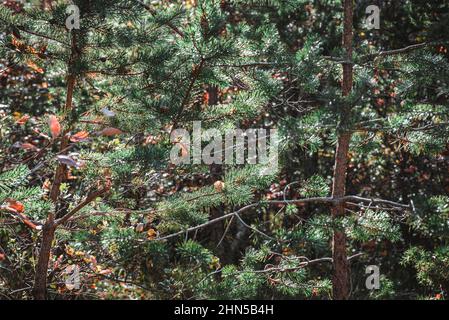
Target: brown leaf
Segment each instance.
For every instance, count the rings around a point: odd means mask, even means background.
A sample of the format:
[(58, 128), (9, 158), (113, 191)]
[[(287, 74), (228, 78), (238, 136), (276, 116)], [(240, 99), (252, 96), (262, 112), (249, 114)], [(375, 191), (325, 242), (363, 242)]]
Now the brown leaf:
[(123, 134), (123, 132), (119, 129), (111, 127), (107, 127), (99, 132), (100, 135), (105, 136), (111, 136)]
[(81, 131), (75, 134), (70, 137), (70, 141), (75, 143), (80, 142), (86, 141), (89, 135), (89, 133), (85, 131)]
[(147, 232), (147, 238), (150, 240), (152, 240), (156, 238), (157, 234), (157, 232), (153, 229), (149, 229)]

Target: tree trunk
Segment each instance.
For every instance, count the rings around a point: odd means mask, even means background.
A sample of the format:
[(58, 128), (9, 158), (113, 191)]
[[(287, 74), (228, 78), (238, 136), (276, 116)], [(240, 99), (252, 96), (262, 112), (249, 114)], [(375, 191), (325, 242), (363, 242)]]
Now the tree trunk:
[[(346, 245), (346, 237), (345, 232), (338, 227), (334, 227), (332, 251), (333, 259), (333, 298), (336, 300), (344, 300), (349, 298), (350, 292), (350, 270), (347, 258)], [(341, 115), (341, 119), (339, 127), (339, 134), (335, 158), (332, 195), (335, 199), (345, 196), (346, 176), (347, 172), (349, 144), (351, 139), (351, 133), (344, 132), (347, 128), (347, 122), (350, 110), (350, 106), (344, 106)], [(346, 63), (343, 64), (343, 78), (342, 89), (344, 97), (349, 95), (352, 89), (353, 81), (353, 68), (351, 63), (348, 62), (352, 60), (353, 20), (353, 0), (344, 0), (344, 24), (343, 45), (346, 52)], [(332, 217), (335, 219), (344, 215), (345, 211), (345, 203), (340, 203), (332, 209)]]
[[(56, 226), (55, 223), (55, 212), (50, 212), (47, 217), (46, 223), (44, 224), (42, 232), (42, 240), (35, 276), (35, 280), (33, 290), (33, 295), (35, 300), (46, 300), (47, 275), (48, 267)], [(50, 198), (55, 205), (58, 209), (58, 200), (60, 193), (60, 187), (64, 179), (66, 172), (66, 165), (59, 163), (55, 171), (53, 182), (50, 192)], [(71, 72), (67, 79), (67, 90), (64, 111), (69, 112), (72, 108), (74, 88), (75, 88), (76, 78)], [(63, 132), (63, 136), (61, 139), (60, 150), (61, 152), (65, 150), (69, 143), (69, 138), (67, 134), (70, 129), (68, 126)], [(74, 33), (72, 36), (72, 53), (70, 60), (69, 67), (72, 66), (77, 53), (76, 44), (76, 38)]]
[(51, 252), (52, 244), (54, 238), (55, 228), (53, 222), (47, 221), (43, 227), (42, 234), (42, 240), (39, 255), (38, 262), (35, 273), (35, 279), (33, 291), (33, 296), (35, 300), (45, 300), (46, 298), (47, 276), (48, 266)]

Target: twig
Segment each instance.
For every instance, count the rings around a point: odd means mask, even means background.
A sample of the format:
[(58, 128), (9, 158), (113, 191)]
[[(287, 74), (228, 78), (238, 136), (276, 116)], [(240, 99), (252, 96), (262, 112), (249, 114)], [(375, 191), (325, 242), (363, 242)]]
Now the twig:
[(86, 199), (79, 204), (73, 209), (68, 213), (61, 218), (57, 219), (54, 224), (56, 227), (68, 221), (71, 217), (98, 197), (106, 193), (110, 190), (110, 184), (106, 182), (106, 185), (100, 189), (90, 193), (86, 198)]
[(235, 215), (243, 225), (249, 229), (254, 231), (254, 232), (258, 233), (267, 238), (271, 240), (273, 240), (279, 242), (283, 242), (282, 240), (276, 239), (270, 236), (255, 228), (249, 225), (245, 222), (244, 221), (240, 216), (240, 215), (237, 214)]
[[(144, 3), (141, 1), (136, 1), (145, 8), (153, 17), (157, 15), (156, 11), (148, 5)], [(183, 37), (184, 37), (184, 33), (181, 31), (173, 24), (169, 21), (167, 21), (166, 24), (169, 27), (176, 33), (180, 36)]]
[(216, 247), (217, 249), (220, 246), (231, 226), (234, 218), (234, 216), (232, 216), (224, 232), (223, 233), (223, 234)]
[(366, 59), (370, 59), (374, 58), (401, 54), (405, 53), (425, 47), (438, 44), (442, 42), (426, 42), (424, 43), (415, 44), (402, 48), (393, 50), (385, 51), (381, 51), (377, 53), (372, 54), (368, 54), (360, 57), (362, 60)]

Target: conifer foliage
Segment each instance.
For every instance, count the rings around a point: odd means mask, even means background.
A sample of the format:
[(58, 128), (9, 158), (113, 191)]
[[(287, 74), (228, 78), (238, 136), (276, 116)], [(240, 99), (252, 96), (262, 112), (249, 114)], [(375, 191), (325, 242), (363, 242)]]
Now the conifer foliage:
[[(449, 1), (400, 1), (228, 0), (142, 1), (137, 0), (7, 1), (0, 3), (0, 295), (12, 299), (381, 299), (389, 298), (446, 299), (449, 288), (448, 208), (449, 204), (449, 139), (447, 134), (449, 119)], [(201, 161), (172, 162), (173, 155), (194, 157), (195, 150), (177, 135), (173, 140), (173, 130), (195, 133), (196, 124), (222, 138), (229, 130), (263, 128), (278, 135), (277, 168), (266, 172), (266, 163), (223, 161), (211, 164)], [(367, 7), (374, 4), (380, 8), (380, 28), (367, 28)], [(373, 290), (366, 284), (368, 266), (380, 269), (380, 286)], [(204, 135), (197, 148), (210, 151), (212, 138)], [(228, 151), (220, 149), (219, 160)]]

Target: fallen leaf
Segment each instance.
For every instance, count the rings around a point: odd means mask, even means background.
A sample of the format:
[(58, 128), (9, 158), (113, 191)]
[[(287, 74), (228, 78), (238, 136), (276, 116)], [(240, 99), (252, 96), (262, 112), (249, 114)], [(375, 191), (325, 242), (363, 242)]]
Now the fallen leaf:
[(81, 131), (75, 134), (70, 137), (70, 141), (75, 143), (80, 142), (86, 141), (89, 135), (89, 133), (85, 131)]
[(147, 238), (150, 240), (152, 240), (156, 238), (157, 234), (157, 232), (153, 229), (149, 229), (147, 232)]
[(42, 187), (44, 190), (50, 190), (51, 184), (50, 180), (48, 179), (46, 179), (43, 184)]
[(13, 38), (12, 36), (11, 43), (17, 50), (22, 51), (27, 47), (19, 40), (14, 36)]
[(209, 105), (210, 97), (210, 96), (209, 92), (205, 91), (207, 92), (204, 92), (203, 97), (203, 104), (208, 105)]
[[(76, 180), (77, 178), (77, 177), (72, 175), (72, 171), (71, 168), (68, 168), (66, 176), (67, 181), (68, 180)], [(83, 164), (78, 163), (78, 166), (80, 166)]]
[(161, 139), (160, 136), (149, 135), (148, 138), (147, 136), (144, 142), (144, 146), (145, 145), (151, 144), (154, 145), (160, 142)]
[(110, 136), (119, 135), (123, 133), (120, 129), (115, 128), (111, 127), (107, 127), (99, 132), (99, 135), (106, 136)]

